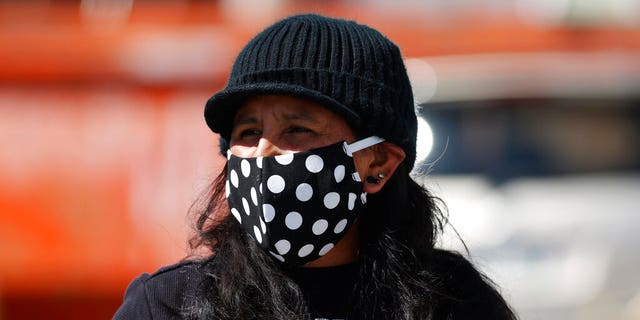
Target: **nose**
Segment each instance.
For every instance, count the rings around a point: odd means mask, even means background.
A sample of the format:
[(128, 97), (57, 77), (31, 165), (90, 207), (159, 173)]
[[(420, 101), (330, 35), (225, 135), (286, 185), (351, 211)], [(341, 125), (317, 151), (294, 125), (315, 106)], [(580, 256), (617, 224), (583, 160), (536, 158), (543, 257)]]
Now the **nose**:
[(255, 156), (269, 157), (283, 154), (284, 153), (276, 144), (271, 141), (273, 140), (263, 136), (264, 137), (261, 137), (258, 143)]

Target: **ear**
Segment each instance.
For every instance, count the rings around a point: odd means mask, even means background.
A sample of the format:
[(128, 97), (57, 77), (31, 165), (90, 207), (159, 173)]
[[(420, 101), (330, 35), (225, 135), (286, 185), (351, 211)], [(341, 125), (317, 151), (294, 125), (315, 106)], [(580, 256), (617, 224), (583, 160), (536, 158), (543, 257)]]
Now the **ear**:
[[(379, 192), (394, 173), (397, 168), (407, 156), (402, 148), (390, 142), (384, 142), (374, 147), (374, 153), (375, 159), (371, 162), (366, 170), (366, 176), (362, 178), (364, 184), (363, 191), (372, 194)], [(368, 176), (378, 179), (378, 174), (382, 174), (384, 178), (379, 179), (379, 183), (366, 182)]]

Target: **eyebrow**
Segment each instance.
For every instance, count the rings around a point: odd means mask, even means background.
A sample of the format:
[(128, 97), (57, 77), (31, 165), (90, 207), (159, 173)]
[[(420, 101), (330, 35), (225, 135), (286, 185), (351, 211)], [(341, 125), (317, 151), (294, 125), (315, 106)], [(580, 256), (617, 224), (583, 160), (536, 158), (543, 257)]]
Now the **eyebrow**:
[(296, 112), (298, 113), (294, 113), (284, 114), (283, 117), (285, 120), (299, 120), (306, 121), (314, 123), (319, 123), (320, 121), (308, 113), (304, 112)]
[(233, 123), (234, 127), (236, 125), (253, 124), (257, 123), (257, 122), (256, 118), (249, 116), (240, 116), (235, 119), (234, 119)]
[[(282, 116), (283, 119), (289, 121), (296, 120), (300, 120), (313, 123), (320, 123), (320, 121), (306, 112), (290, 112), (292, 113), (287, 113)], [(258, 122), (256, 118), (252, 116), (248, 115), (239, 115), (233, 125), (254, 124)]]

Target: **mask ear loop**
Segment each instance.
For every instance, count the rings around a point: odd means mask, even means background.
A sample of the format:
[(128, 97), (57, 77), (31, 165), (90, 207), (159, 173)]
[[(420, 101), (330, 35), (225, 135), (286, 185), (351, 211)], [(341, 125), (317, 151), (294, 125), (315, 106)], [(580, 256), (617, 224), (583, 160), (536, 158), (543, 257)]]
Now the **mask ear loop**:
[(385, 141), (385, 139), (375, 136), (371, 136), (366, 138), (365, 138), (352, 143), (353, 144), (348, 144), (345, 142), (343, 146), (345, 153), (351, 157), (353, 156), (353, 153), (364, 149)]

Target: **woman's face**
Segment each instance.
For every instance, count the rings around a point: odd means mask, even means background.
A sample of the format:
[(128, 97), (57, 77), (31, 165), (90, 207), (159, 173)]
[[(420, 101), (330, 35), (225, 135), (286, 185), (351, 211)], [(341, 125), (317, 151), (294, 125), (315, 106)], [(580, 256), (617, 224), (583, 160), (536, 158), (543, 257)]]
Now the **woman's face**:
[(343, 141), (352, 142), (355, 138), (351, 129), (343, 118), (329, 110), (316, 103), (289, 96), (270, 95), (268, 96), (261, 96), (248, 100), (238, 111), (234, 119), (230, 142), (231, 151), (234, 155), (247, 158), (260, 156), (266, 157), (307, 150), (324, 146)]
[[(230, 150), (234, 155), (245, 158), (261, 157), (268, 157), (308, 150), (325, 146), (343, 141), (350, 143), (356, 139), (350, 127), (343, 118), (319, 104), (289, 96), (273, 95), (255, 97), (249, 100), (240, 107), (233, 121), (233, 127), (230, 139)], [(396, 167), (404, 158), (404, 154), (399, 147), (387, 147), (393, 152), (388, 156), (380, 157), (376, 162), (376, 155), (380, 156), (381, 150), (375, 149), (378, 145), (371, 148), (366, 148), (353, 154), (355, 167), (361, 177), (366, 177), (369, 173), (384, 172), (388, 177), (392, 174)], [(359, 246), (358, 237), (358, 229), (354, 225), (329, 253), (305, 265), (316, 267), (343, 264), (354, 260), (357, 255)], [(363, 191), (370, 193), (375, 193), (384, 185), (384, 181), (379, 184), (364, 183)], [(386, 166), (388, 159), (396, 159), (395, 165), (391, 167)], [(393, 157), (395, 149), (399, 149), (403, 156), (397, 158)]]
[[(253, 98), (244, 103), (239, 109), (234, 119), (230, 140), (230, 151), (237, 156), (247, 158), (262, 156), (267, 157), (307, 150), (325, 146), (343, 141), (350, 143), (356, 140), (352, 130), (344, 119), (340, 116), (317, 103), (289, 96), (277, 95), (266, 95)], [(355, 167), (361, 177), (367, 177), (367, 169), (374, 160), (375, 156), (373, 151), (369, 148), (353, 153)]]

